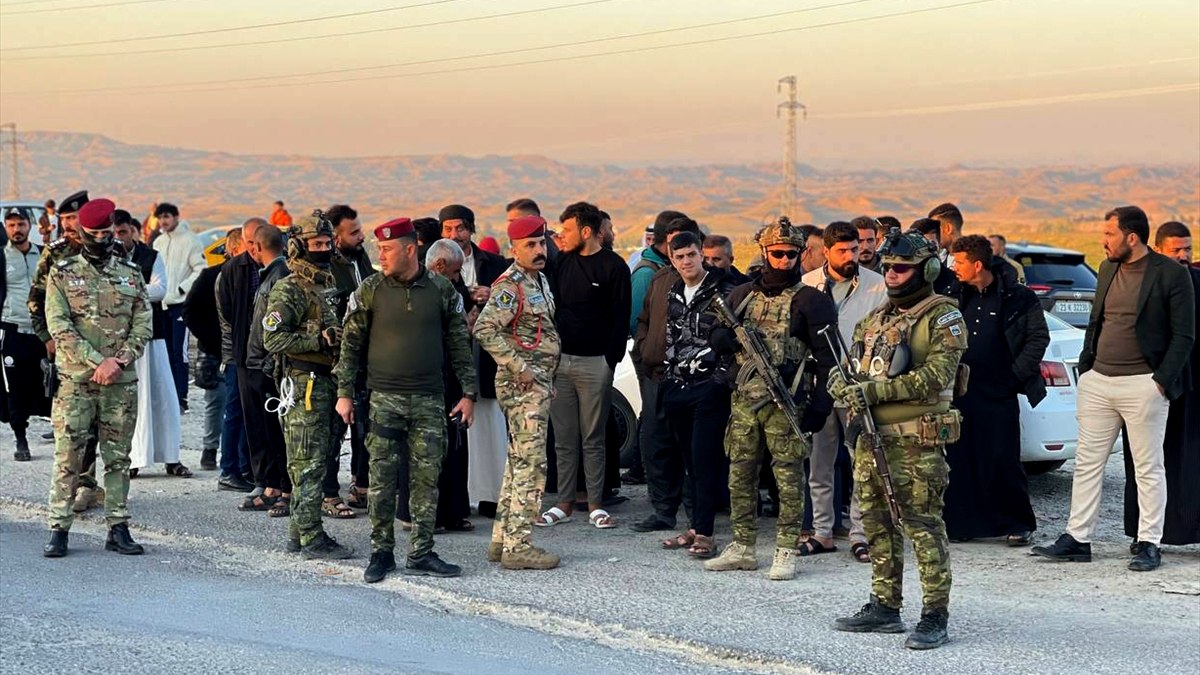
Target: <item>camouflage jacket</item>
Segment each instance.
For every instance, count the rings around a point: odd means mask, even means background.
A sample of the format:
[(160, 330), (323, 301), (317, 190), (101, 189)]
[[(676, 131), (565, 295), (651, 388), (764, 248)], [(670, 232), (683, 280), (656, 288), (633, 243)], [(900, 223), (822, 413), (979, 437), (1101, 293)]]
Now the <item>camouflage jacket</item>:
[[(370, 339), (376, 304), (376, 292), (382, 284), (397, 284), (401, 286), (431, 284), (440, 294), (441, 326), (443, 345), (463, 392), (478, 393), (476, 372), (473, 362), (462, 297), (449, 280), (421, 267), (418, 277), (411, 282), (401, 282), (380, 272), (366, 277), (348, 299), (339, 361), (335, 370), (339, 398), (350, 398), (354, 396), (356, 386), (361, 386), (360, 375), (365, 368), (370, 350)], [(407, 354), (396, 358), (429, 358), (418, 354)], [(386, 321), (398, 322), (402, 317), (385, 317)], [(412, 329), (426, 329), (430, 328), (413, 325)]]
[(474, 335), (480, 346), (492, 356), (499, 368), (497, 375), (497, 383), (514, 381), (515, 377), (528, 368), (539, 382), (548, 388), (553, 381), (561, 352), (561, 344), (554, 321), (555, 301), (547, 279), (541, 272), (527, 273), (515, 263), (492, 284), (491, 297), (476, 320)]
[(291, 363), (298, 361), (331, 366), (337, 358), (337, 348), (321, 344), (320, 333), (328, 327), (336, 327), (341, 325), (336, 313), (337, 289), (332, 275), (303, 260), (289, 260), (290, 275), (280, 280), (271, 288), (267, 297), (265, 312), (261, 320), (263, 347), (272, 354), (286, 355)]
[(91, 378), (96, 368), (105, 358), (115, 357), (129, 364), (117, 381), (124, 383), (136, 381), (137, 377), (132, 363), (141, 356), (153, 332), (152, 313), (139, 267), (123, 257), (113, 255), (100, 269), (78, 255), (59, 259), (51, 268), (46, 278), (45, 303), (45, 317), (50, 336), (56, 341), (59, 369), (62, 376), (76, 382), (85, 382)]
[(45, 306), (46, 292), (46, 280), (52, 265), (65, 258), (76, 255), (81, 251), (80, 247), (69, 240), (64, 236), (45, 246), (42, 256), (36, 269), (35, 275), (32, 281), (27, 305), (31, 316), (33, 332), (44, 344), (52, 338), (46, 322)]

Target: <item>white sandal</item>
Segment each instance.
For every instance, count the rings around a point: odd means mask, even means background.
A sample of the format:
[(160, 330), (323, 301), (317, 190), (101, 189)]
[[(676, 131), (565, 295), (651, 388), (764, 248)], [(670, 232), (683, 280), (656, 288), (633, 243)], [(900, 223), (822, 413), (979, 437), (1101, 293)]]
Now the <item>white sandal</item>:
[(618, 525), (608, 512), (602, 509), (596, 509), (589, 514), (589, 521), (596, 529), (609, 529), (614, 528)]
[(569, 522), (572, 520), (573, 517), (556, 506), (545, 511), (538, 520), (534, 521), (534, 525), (540, 527), (552, 527), (559, 524)]

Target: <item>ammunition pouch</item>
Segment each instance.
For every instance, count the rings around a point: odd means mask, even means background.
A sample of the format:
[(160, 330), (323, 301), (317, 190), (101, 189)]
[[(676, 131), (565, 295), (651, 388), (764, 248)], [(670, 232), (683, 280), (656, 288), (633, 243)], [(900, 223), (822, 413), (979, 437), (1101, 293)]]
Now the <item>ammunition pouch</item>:
[(961, 434), (961, 413), (954, 408), (944, 412), (934, 412), (926, 413), (913, 420), (879, 426), (879, 433), (886, 437), (905, 437), (915, 440), (918, 444), (928, 446), (942, 446), (959, 441)]

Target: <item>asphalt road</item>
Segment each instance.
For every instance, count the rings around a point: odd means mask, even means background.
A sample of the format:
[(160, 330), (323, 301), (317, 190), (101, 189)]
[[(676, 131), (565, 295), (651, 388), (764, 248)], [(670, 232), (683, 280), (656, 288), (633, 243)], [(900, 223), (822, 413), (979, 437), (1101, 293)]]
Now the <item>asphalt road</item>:
[[(62, 670), (118, 671), (95, 660), (139, 658), (151, 665), (129, 670), (188, 672), (250, 669), (255, 659), (283, 660), (300, 672), (400, 670), (404, 672), (655, 672), (1034, 673), (1200, 672), (1200, 546), (1167, 547), (1162, 570), (1142, 575), (1126, 571), (1128, 541), (1119, 531), (1121, 467), (1118, 456), (1110, 463), (1093, 564), (1054, 564), (1028, 557), (1027, 551), (985, 541), (952, 546), (954, 585), (948, 646), (923, 654), (902, 649), (903, 635), (856, 635), (831, 631), (833, 618), (858, 609), (869, 593), (869, 568), (851, 560), (844, 540), (838, 553), (803, 560), (794, 582), (767, 581), (773, 521), (760, 525), (759, 572), (713, 574), (682, 554), (660, 550), (657, 535), (634, 533), (627, 524), (645, 512), (644, 489), (631, 490), (632, 502), (613, 511), (621, 527), (599, 532), (580, 520), (534, 534), (540, 544), (563, 555), (563, 568), (550, 572), (507, 573), (484, 561), (488, 521), (476, 517), (476, 532), (438, 536), (437, 547), (445, 559), (464, 565), (464, 577), (446, 580), (394, 576), (370, 588), (360, 582), (368, 546), (366, 518), (327, 523), (327, 530), (362, 556), (339, 565), (308, 562), (282, 552), (286, 522), (235, 510), (240, 496), (215, 490), (215, 472), (198, 472), (194, 479), (167, 478), (158, 467), (133, 482), (130, 500), (134, 533), (149, 554), (136, 560), (103, 553), (100, 515), (94, 510), (72, 530), (73, 555), (60, 561), (40, 558), (52, 447), (36, 442), (33, 463), (13, 463), (7, 428), (0, 439), (0, 672), (54, 672), (61, 660), (81, 659)], [(1070, 482), (1071, 464), (1029, 482), (1043, 541), (1057, 536), (1065, 521)], [(919, 616), (919, 586), (909, 557), (905, 619), (911, 628)], [(184, 416), (185, 444), (197, 435), (198, 415)], [(716, 537), (729, 542), (728, 519), (720, 517)], [(198, 450), (187, 447), (184, 462), (198, 466)]]

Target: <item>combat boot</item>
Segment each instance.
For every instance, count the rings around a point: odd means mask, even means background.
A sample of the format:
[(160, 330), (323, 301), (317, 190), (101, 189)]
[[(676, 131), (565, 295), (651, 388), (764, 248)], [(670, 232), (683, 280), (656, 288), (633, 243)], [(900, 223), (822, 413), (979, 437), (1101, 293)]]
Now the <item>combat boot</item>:
[(343, 546), (327, 534), (322, 532), (306, 545), (301, 548), (302, 557), (307, 560), (319, 559), (324, 560), (341, 560), (353, 557), (353, 552), (350, 548)]
[(68, 531), (60, 529), (52, 529), (49, 542), (44, 546), (43, 553), (44, 557), (52, 558), (63, 557), (67, 555), (68, 551)]
[(554, 554), (539, 548), (531, 546), (521, 551), (503, 552), (501, 558), (501, 568), (509, 570), (548, 570), (557, 567), (560, 563), (560, 557)]
[(834, 630), (850, 632), (900, 633), (904, 631), (904, 625), (901, 620), (899, 608), (891, 608), (881, 604), (876, 597), (872, 595), (869, 602), (852, 616), (835, 619)]
[(795, 578), (797, 571), (797, 560), (798, 554), (796, 550), (791, 548), (777, 547), (774, 553), (773, 562), (768, 575), (769, 580), (790, 580)]
[(126, 523), (121, 523), (112, 526), (109, 530), (105, 546), (106, 551), (114, 551), (124, 555), (140, 555), (144, 553), (144, 548), (133, 540), (130, 534)]
[(367, 583), (374, 583), (383, 580), (389, 572), (395, 570), (396, 566), (393, 551), (377, 550), (373, 551), (368, 565), (364, 572), (364, 581)]
[(14, 460), (23, 462), (27, 461), (31, 461), (30, 449), (24, 431), (16, 435), (16, 448), (14, 454)]
[(488, 547), (486, 557), (487, 561), (491, 563), (497, 563), (501, 562), (503, 554), (503, 544), (498, 542), (491, 542)]
[(299, 537), (290, 537), (290, 535), (285, 545), (285, 551), (289, 553), (300, 553), (302, 549)]
[(446, 578), (460, 576), (462, 572), (461, 567), (441, 560), (437, 553), (431, 551), (423, 556), (415, 559), (410, 558), (406, 560), (406, 564), (403, 573), (407, 575), (420, 576), (430, 576)]
[(936, 648), (948, 642), (947, 626), (948, 622), (948, 611), (942, 607), (937, 609), (924, 609), (920, 620), (915, 630), (906, 640), (905, 647), (916, 650), (923, 650)]
[(742, 570), (749, 571), (756, 570), (758, 566), (755, 547), (735, 542), (730, 544), (721, 552), (719, 556), (704, 563), (704, 568), (709, 571), (725, 571)]

